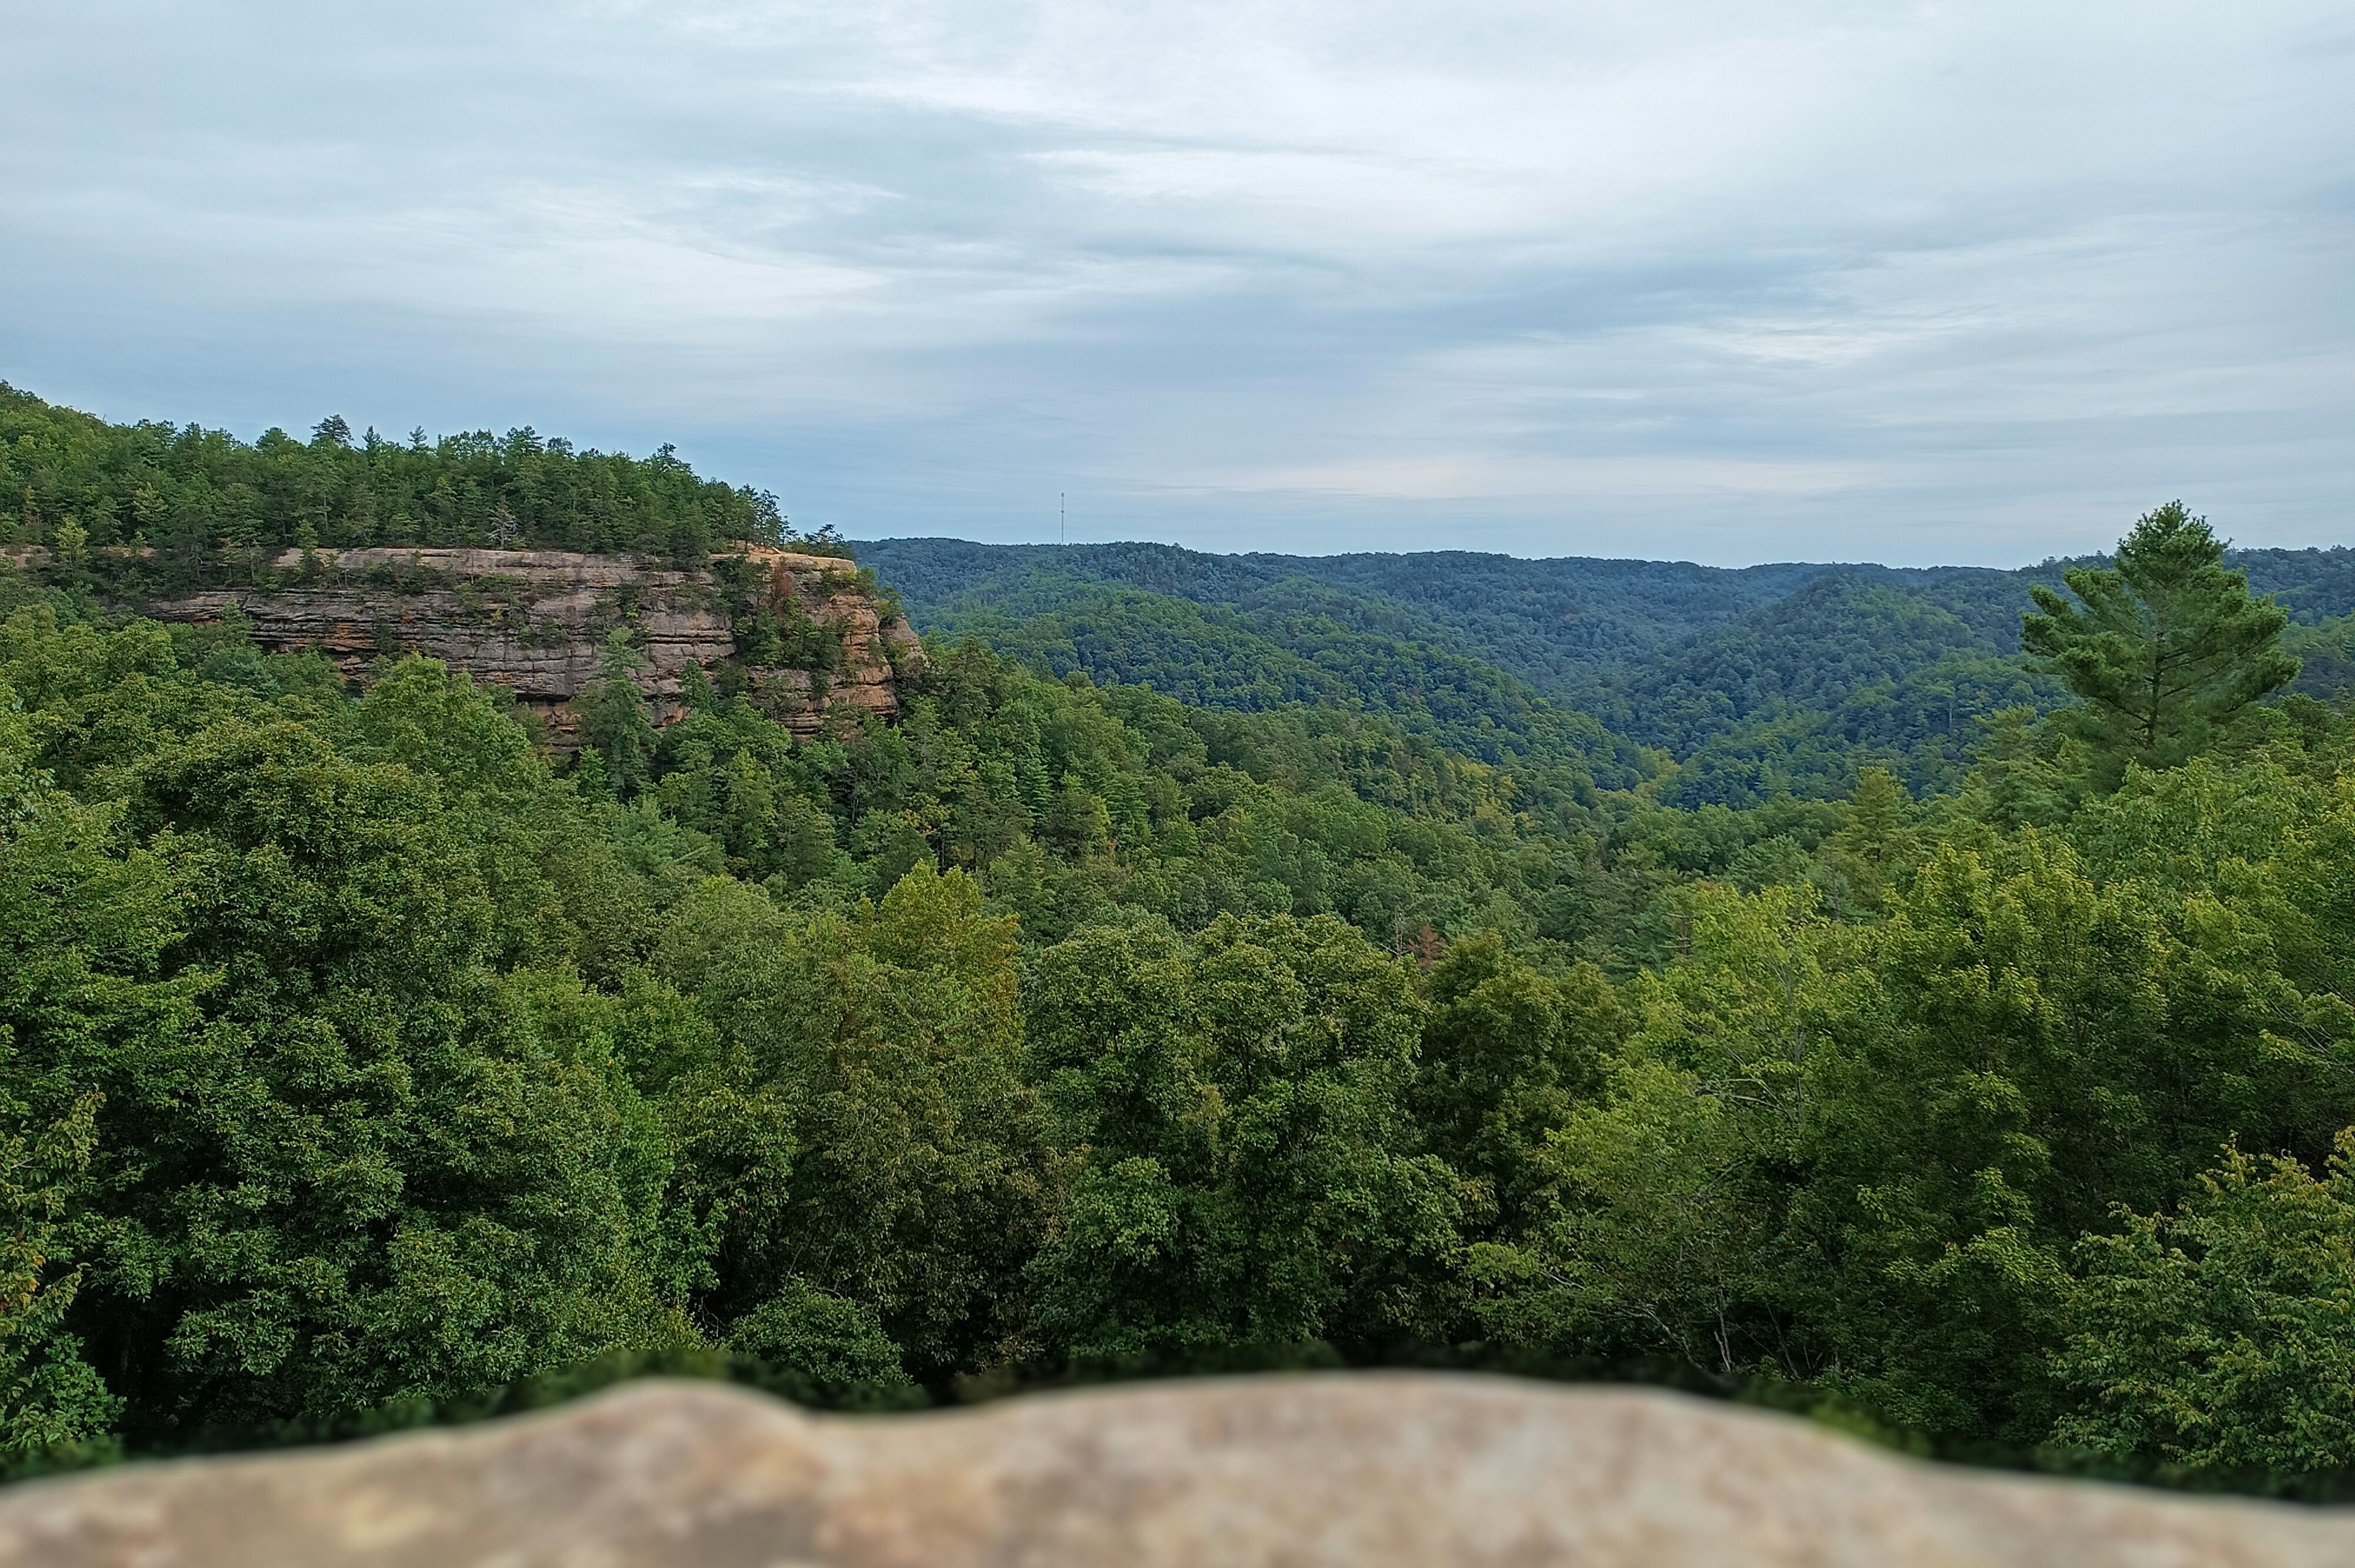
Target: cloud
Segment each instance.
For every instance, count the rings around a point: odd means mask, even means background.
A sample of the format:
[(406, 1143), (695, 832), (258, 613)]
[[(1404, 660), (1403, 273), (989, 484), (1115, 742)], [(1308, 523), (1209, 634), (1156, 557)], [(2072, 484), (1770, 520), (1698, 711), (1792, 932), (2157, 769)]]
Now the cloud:
[(95, 0), (20, 11), (1, 70), (1, 376), (112, 416), (302, 426), (331, 408), (390, 429), (531, 425), (612, 446), (674, 440), (703, 467), (776, 489), (794, 515), (864, 534), (1050, 537), (1056, 493), (1071, 494), (1076, 537), (1167, 537), (1216, 548), (1496, 547), (1523, 552), (2010, 562), (2105, 543), (2138, 510), (2179, 493), (2245, 542), (2338, 543), (2353, 491), (2343, 433), (2355, 411), (2355, 154), (2345, 77), (2355, 33), (2328, 4), (1847, 5), (1275, 4), (645, 5), (208, 7)]

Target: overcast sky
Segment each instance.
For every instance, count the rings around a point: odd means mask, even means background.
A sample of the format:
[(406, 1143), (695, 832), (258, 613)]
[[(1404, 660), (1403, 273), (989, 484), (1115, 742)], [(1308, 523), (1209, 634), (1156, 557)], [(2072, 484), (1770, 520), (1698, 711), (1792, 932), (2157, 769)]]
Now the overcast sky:
[(774, 489), (797, 524), (883, 535), (1050, 540), (1067, 492), (1072, 539), (1159, 538), (1212, 549), (1485, 548), (1529, 554), (2012, 564), (2104, 546), (2146, 508), (2179, 495), (2244, 544), (2355, 542), (2355, 9), (2284, 0), (1849, 5), (1710, 0), (961, 4), (272, 4), (0, 0), (0, 379), (109, 417), (305, 429), (329, 411), (391, 431), (522, 426), (640, 452), (666, 439), (703, 470)]

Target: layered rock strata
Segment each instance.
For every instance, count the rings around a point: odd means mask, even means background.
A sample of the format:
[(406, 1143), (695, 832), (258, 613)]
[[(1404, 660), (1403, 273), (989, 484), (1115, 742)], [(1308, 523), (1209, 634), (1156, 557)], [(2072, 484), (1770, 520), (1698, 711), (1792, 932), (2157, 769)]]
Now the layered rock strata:
[[(148, 606), (158, 620), (216, 621), (232, 607), (247, 620), (258, 642), (274, 650), (317, 649), (357, 679), (380, 657), (416, 652), (512, 691), (519, 703), (547, 717), (555, 744), (568, 744), (572, 727), (564, 705), (602, 674), (611, 632), (623, 629), (645, 665), (633, 675), (664, 724), (677, 716), (683, 675), (692, 666), (714, 673), (738, 654), (720, 557), (710, 569), (681, 570), (622, 558), (558, 551), (464, 548), (370, 548), (279, 556), (265, 586), (208, 589)], [(829, 713), (868, 711), (890, 718), (899, 711), (895, 675), (922, 655), (904, 619), (887, 620), (874, 597), (858, 587), (852, 565), (837, 558), (754, 547), (732, 572), (751, 609), (802, 633), (801, 660), (743, 668), (750, 696), (801, 735), (816, 734)]]
[(814, 1417), (756, 1396), (708, 1386), (639, 1383), (546, 1415), (307, 1453), (185, 1461), (0, 1492), (0, 1562), (55, 1568), (2311, 1568), (2355, 1561), (2355, 1519), (2344, 1514), (1937, 1467), (1880, 1451), (1801, 1422), (1645, 1390), (1561, 1388), (1469, 1377), (1365, 1373), (1185, 1384), (1018, 1400), (968, 1412), (896, 1417)]

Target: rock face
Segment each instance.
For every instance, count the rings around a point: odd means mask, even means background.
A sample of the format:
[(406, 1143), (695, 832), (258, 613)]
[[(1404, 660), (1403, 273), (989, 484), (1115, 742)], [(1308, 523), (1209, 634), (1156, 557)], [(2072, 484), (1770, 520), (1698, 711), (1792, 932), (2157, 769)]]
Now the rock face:
[(548, 717), (554, 744), (569, 745), (572, 726), (563, 705), (599, 676), (608, 633), (626, 625), (647, 664), (635, 677), (663, 724), (677, 716), (682, 674), (691, 664), (713, 671), (736, 652), (724, 574), (795, 643), (768, 666), (747, 670), (751, 697), (801, 735), (815, 734), (829, 712), (849, 709), (896, 715), (895, 671), (922, 657), (904, 619), (885, 625), (877, 600), (858, 587), (850, 562), (755, 547), (733, 568), (723, 556), (709, 569), (679, 571), (621, 558), (555, 551), (461, 548), (370, 548), (314, 554), (288, 551), (272, 564), (276, 586), (207, 590), (147, 607), (158, 620), (215, 621), (232, 605), (250, 621), (257, 641), (272, 649), (318, 648), (356, 678), (379, 655), (418, 652), (513, 691), (519, 703)]
[(1934, 1467), (1868, 1448), (1804, 1423), (1652, 1392), (1558, 1388), (1474, 1378), (1364, 1373), (1186, 1384), (1034, 1398), (965, 1412), (900, 1417), (812, 1417), (754, 1395), (701, 1385), (636, 1384), (542, 1416), (303, 1454), (191, 1461), (26, 1486), (0, 1494), (0, 1562), (55, 1568), (1682, 1568), (1804, 1565), (2298, 1568), (2355, 1562), (2355, 1517)]

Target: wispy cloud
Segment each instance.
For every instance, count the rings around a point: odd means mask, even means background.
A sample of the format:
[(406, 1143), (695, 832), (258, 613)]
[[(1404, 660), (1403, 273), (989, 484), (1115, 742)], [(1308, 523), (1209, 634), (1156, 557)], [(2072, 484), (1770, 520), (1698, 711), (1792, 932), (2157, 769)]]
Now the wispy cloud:
[(1849, 5), (1271, 4), (423, 4), (378, 9), (92, 0), (14, 8), (0, 64), (1, 376), (112, 415), (302, 425), (332, 408), (392, 428), (533, 424), (614, 446), (673, 440), (705, 467), (776, 488), (796, 517), (864, 533), (1049, 537), (1059, 491), (1087, 535), (1301, 549), (1462, 546), (1537, 552), (2009, 562), (2103, 543), (2137, 510), (2179, 493), (2246, 542), (2339, 543), (2354, 498), (2355, 213), (2355, 32), (2332, 4)]

